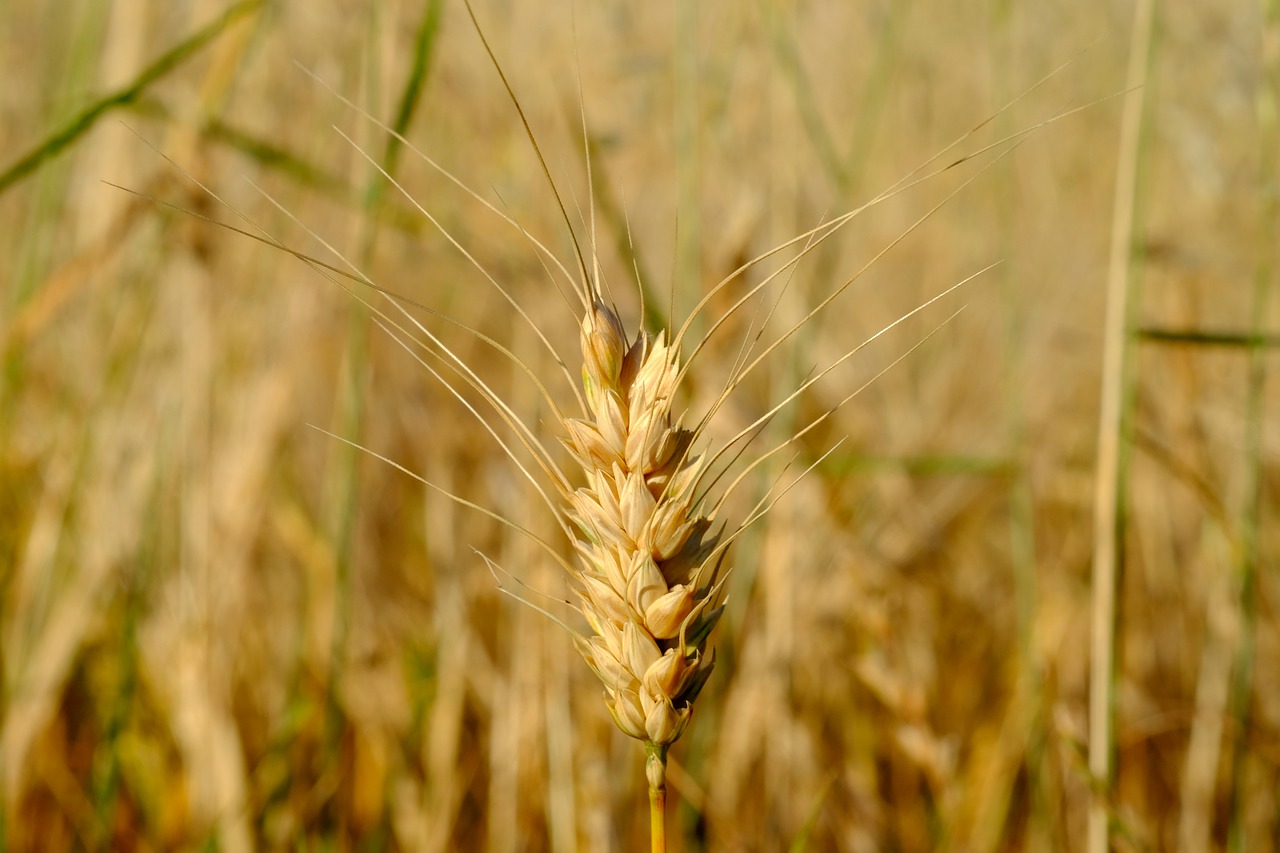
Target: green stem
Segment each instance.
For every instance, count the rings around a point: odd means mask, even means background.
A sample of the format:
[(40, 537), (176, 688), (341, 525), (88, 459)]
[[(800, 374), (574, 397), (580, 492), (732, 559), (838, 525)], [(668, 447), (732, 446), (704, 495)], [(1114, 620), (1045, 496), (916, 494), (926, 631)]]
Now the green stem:
[(651, 853), (666, 853), (666, 831), (665, 816), (666, 786), (665, 782), (667, 745), (661, 745), (646, 741), (646, 774), (649, 785), (651, 843)]

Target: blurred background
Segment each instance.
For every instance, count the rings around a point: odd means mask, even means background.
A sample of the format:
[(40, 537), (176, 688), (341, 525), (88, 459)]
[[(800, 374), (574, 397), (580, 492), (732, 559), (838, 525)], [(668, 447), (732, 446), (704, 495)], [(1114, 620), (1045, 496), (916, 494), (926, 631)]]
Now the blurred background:
[[(1276, 110), (1280, 89), (1280, 15), (1273, 0), (1159, 4), (1152, 33), (1131, 46), (1131, 3), (755, 2), (582, 3), (475, 0), (476, 14), (537, 138), (565, 215), (462, 2), (71, 0), (0, 5), (0, 521), (0, 850), (636, 850), (648, 843), (642, 749), (616, 731), (565, 631), (499, 590), (499, 584), (563, 614), (564, 576), (539, 548), (443, 492), (477, 503), (565, 547), (545, 505), (464, 405), (480, 398), (424, 350), (385, 333), (376, 312), (407, 321), (377, 293), (215, 222), (280, 241), (420, 304), (408, 308), (554, 446), (558, 428), (524, 371), (466, 328), (508, 346), (568, 406), (578, 362), (576, 320), (532, 240), (573, 265), (566, 217), (587, 251), (593, 240), (629, 327), (658, 324), (683, 322), (702, 295), (748, 260), (908, 180), (925, 179), (862, 212), (765, 289), (765, 345), (856, 275), (858, 279), (742, 382), (708, 436), (721, 442), (894, 319), (996, 261), (1000, 264), (874, 342), (780, 412), (737, 467), (783, 441), (918, 346), (828, 420), (750, 474), (725, 510), (731, 520), (845, 439), (734, 547), (716, 671), (671, 759), (672, 850), (1081, 850), (1091, 787), (1100, 789), (1118, 850), (1280, 849), (1280, 400)], [(1086, 756), (1098, 416), (1104, 378), (1122, 382), (1118, 590), (1113, 781), (1092, 787)], [(700, 415), (722, 387), (757, 314), (751, 302), (698, 353), (684, 404)], [(1124, 370), (1104, 372), (1102, 331), (1117, 208), (1131, 277)], [(1133, 49), (1147, 56), (1132, 180), (1117, 182), (1126, 71)], [(804, 246), (804, 240), (735, 279), (692, 321), (690, 341)], [(498, 281), (529, 314), (523, 320), (491, 282)], [(482, 553), (519, 581), (489, 572)]]

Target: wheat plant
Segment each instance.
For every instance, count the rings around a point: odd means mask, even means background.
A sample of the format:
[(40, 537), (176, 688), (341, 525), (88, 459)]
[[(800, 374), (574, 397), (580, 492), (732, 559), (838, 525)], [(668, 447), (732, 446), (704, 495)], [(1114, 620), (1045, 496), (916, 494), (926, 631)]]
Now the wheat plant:
[(671, 413), (679, 372), (678, 353), (663, 336), (641, 333), (629, 344), (617, 314), (597, 299), (582, 322), (583, 381), (590, 418), (565, 420), (569, 446), (589, 484), (570, 493), (570, 517), (584, 538), (577, 543), (579, 561), (574, 574), (582, 612), (594, 636), (578, 639), (579, 651), (605, 686), (605, 704), (621, 731), (645, 742), (654, 849), (664, 849), (665, 764), (667, 751), (688, 725), (693, 703), (715, 664), (707, 652), (707, 641), (722, 611), (714, 606), (724, 552), (711, 522), (697, 498), (703, 457), (690, 455), (693, 433), (674, 422)]

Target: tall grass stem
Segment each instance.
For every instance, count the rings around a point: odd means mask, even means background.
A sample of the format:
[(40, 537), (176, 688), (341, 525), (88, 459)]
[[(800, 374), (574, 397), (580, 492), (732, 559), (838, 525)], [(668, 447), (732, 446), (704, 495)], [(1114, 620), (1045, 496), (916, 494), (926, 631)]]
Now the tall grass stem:
[(1107, 288), (1102, 382), (1095, 484), (1092, 625), (1088, 764), (1092, 786), (1088, 817), (1086, 849), (1091, 853), (1105, 853), (1109, 848), (1109, 826), (1113, 740), (1113, 720), (1117, 595), (1123, 524), (1121, 450), (1126, 383), (1132, 252), (1140, 151), (1146, 91), (1140, 87), (1146, 79), (1154, 32), (1155, 0), (1140, 0), (1135, 6), (1126, 84), (1127, 90), (1118, 150)]

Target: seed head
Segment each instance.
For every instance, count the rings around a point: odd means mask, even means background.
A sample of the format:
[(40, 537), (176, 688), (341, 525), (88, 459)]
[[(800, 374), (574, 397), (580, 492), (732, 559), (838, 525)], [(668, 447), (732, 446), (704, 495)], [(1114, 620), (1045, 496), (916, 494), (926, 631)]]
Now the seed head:
[(713, 661), (704, 649), (721, 609), (712, 607), (715, 590), (705, 566), (716, 553), (719, 538), (694, 495), (702, 470), (701, 460), (689, 453), (693, 435), (672, 419), (671, 406), (680, 372), (677, 352), (661, 333), (653, 337), (641, 332), (629, 347), (615, 311), (596, 301), (583, 319), (580, 336), (588, 419), (566, 419), (564, 444), (582, 468), (587, 484), (568, 495), (568, 514), (585, 539), (578, 542), (577, 582), (582, 610), (595, 635), (578, 641), (579, 651), (605, 687), (605, 702), (618, 727), (630, 736), (664, 747), (678, 739), (691, 718), (692, 702), (710, 674)]

